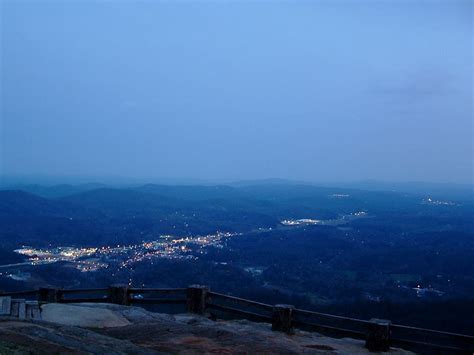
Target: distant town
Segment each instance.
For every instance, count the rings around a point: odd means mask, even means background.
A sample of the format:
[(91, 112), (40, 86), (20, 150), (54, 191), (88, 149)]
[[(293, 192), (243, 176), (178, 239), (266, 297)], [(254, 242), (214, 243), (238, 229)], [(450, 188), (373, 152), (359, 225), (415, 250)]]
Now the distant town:
[[(203, 253), (205, 248), (211, 246), (219, 248), (223, 248), (223, 241), (227, 238), (239, 235), (239, 233), (221, 232), (216, 233), (203, 236), (189, 237), (177, 237), (169, 235), (162, 235), (157, 240), (144, 242), (139, 244), (126, 245), (106, 246), (94, 248), (66, 247), (35, 248), (27, 246), (15, 250), (16, 253), (26, 256), (29, 262), (17, 264), (18, 266), (25, 265), (38, 265), (54, 263), (61, 261), (71, 263), (82, 272), (93, 272), (99, 269), (108, 268), (111, 263), (118, 263), (120, 268), (124, 268), (135, 263), (147, 260), (152, 260), (156, 258), (179, 259), (191, 259), (196, 258), (196, 254)], [(10, 268), (16, 265), (2, 265)]]
[(313, 225), (330, 225), (334, 226), (337, 225), (344, 224), (355, 219), (368, 216), (367, 212), (363, 211), (360, 211), (349, 214), (351, 215), (344, 215), (337, 219), (326, 220), (310, 219), (307, 218), (303, 219), (286, 219), (281, 221), (281, 224), (285, 226), (290, 226)]

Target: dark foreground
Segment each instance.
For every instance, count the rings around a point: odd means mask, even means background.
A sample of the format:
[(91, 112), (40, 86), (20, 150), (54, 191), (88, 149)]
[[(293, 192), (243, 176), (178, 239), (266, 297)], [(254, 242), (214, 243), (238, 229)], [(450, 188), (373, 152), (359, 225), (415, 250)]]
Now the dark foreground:
[[(335, 339), (312, 333), (298, 331), (293, 335), (288, 335), (278, 332), (272, 332), (269, 324), (246, 321), (212, 321), (200, 316), (187, 314), (169, 315), (149, 312), (141, 308), (104, 304), (86, 304), (69, 305), (59, 304), (47, 304), (42, 306), (42, 319), (21, 321), (17, 319), (5, 317), (0, 319), (0, 354), (33, 353), (62, 353), (66, 352), (83, 353), (133, 354), (174, 353), (303, 353), (359, 354), (367, 353), (363, 341), (348, 339)], [(394, 349), (391, 353), (409, 354), (405, 351)]]

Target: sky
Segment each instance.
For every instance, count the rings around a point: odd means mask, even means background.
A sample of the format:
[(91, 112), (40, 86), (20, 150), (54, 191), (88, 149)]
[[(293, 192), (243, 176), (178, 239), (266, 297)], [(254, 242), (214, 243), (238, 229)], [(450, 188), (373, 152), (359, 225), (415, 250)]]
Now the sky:
[(0, 172), (3, 176), (112, 177), (150, 179), (196, 179), (208, 181), (277, 178), (322, 182), (366, 180), (473, 183), (473, 6), (471, 0), (271, 1), (170, 1), (83, 1), (1, 0), (1, 63)]

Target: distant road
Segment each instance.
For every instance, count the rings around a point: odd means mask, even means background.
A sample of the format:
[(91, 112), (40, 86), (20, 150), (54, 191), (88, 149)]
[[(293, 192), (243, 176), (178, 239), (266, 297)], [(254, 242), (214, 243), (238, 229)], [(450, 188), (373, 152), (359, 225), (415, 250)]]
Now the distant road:
[(34, 266), (38, 265), (49, 264), (57, 262), (58, 261), (38, 261), (34, 262), (28, 261), (30, 262), (25, 262), (12, 264), (0, 265), (0, 269), (5, 268), (15, 267), (22, 266), (32, 265)]
[(32, 263), (30, 262), (24, 262), (22, 263), (8, 264), (4, 265), (0, 265), (0, 269), (3, 268), (15, 267), (19, 266), (32, 265)]

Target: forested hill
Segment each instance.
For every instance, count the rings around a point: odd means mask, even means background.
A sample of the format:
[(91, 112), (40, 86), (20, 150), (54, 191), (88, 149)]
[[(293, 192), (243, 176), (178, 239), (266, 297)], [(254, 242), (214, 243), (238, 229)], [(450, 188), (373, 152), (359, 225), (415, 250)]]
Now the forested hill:
[[(429, 315), (419, 313), (435, 302), (436, 314), (443, 314), (435, 326), (447, 330), (461, 331), (474, 325), (461, 316), (466, 308), (457, 305), (472, 303), (474, 279), (474, 228), (472, 218), (474, 211), (472, 199), (442, 199), (430, 195), (388, 191), (373, 191), (273, 182), (265, 184), (237, 184), (230, 186), (185, 186), (147, 185), (119, 188), (90, 185), (86, 188), (60, 186), (61, 193), (51, 197), (36, 185), (34, 193), (23, 190), (1, 190), (0, 198), (0, 289), (26, 289), (47, 284), (68, 287), (92, 287), (119, 282), (142, 286), (180, 287), (189, 283), (202, 283), (235, 295), (272, 303), (285, 302), (308, 308), (364, 318), (380, 317), (418, 326), (431, 327), (433, 322)], [(47, 187), (49, 193), (57, 188)]]

